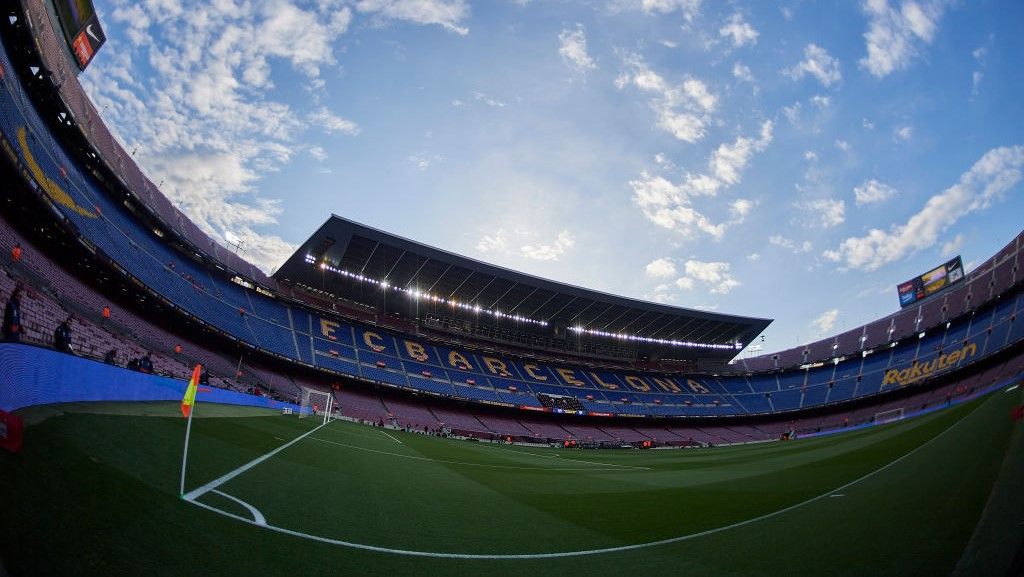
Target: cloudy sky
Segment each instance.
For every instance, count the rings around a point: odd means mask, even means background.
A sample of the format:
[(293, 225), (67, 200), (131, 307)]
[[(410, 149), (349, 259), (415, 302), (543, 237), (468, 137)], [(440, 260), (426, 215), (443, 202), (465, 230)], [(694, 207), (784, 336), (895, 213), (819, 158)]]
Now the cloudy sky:
[(332, 213), (453, 252), (572, 284), (680, 306), (778, 319), (765, 333), (764, 352), (786, 348), (868, 322), (898, 309), (895, 285), (961, 253), (968, 270), (1014, 238), (1024, 223), (1024, 66), (1024, 3), (1012, 1), (715, 2), (696, 0), (486, 0), (95, 0), (109, 41), (81, 79), (116, 134), (168, 196), (211, 235), (242, 237), (246, 257), (271, 272)]

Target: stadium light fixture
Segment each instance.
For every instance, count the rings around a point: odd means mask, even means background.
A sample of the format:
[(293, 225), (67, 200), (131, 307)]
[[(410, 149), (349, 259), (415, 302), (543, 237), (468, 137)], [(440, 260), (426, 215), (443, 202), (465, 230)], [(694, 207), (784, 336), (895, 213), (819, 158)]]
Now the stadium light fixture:
[(603, 331), (583, 328), (582, 326), (569, 327), (570, 331), (578, 333), (630, 341), (681, 347), (720, 350), (735, 350), (739, 343), (731, 344), (724, 344), (704, 343), (663, 339), (618, 333), (611, 333)]
[[(389, 290), (406, 293), (411, 299), (429, 301), (431, 302), (445, 304), (468, 311), (488, 314), (496, 318), (506, 318), (525, 323), (546, 327), (549, 323), (545, 320), (532, 319), (518, 315), (512, 315), (503, 313), (498, 310), (490, 310), (482, 308), (479, 304), (472, 305), (460, 302), (455, 299), (449, 299), (428, 293), (415, 288), (410, 288), (392, 285), (387, 280), (378, 280), (331, 266), (325, 262), (319, 263), (319, 268), (333, 272), (340, 276), (360, 282), (378, 285), (383, 290)], [(305, 255), (307, 264), (316, 265), (315, 259), (310, 255)]]

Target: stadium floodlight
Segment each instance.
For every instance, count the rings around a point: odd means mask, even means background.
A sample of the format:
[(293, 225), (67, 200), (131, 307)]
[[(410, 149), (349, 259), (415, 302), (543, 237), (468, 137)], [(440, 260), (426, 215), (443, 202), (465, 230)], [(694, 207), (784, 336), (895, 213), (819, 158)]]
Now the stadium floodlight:
[[(473, 305), (453, 299), (449, 299), (428, 293), (415, 288), (391, 285), (387, 280), (379, 280), (375, 279), (334, 267), (325, 262), (318, 265), (321, 269), (330, 271), (352, 280), (379, 285), (384, 290), (391, 290), (407, 294), (409, 298), (447, 305), (457, 308), (478, 313), (482, 312), (497, 318), (508, 318), (520, 322), (533, 324), (546, 327), (549, 323), (545, 320), (533, 319), (518, 315), (503, 313), (499, 310), (491, 310), (485, 309), (478, 304)], [(306, 263), (315, 264), (311, 256), (307, 255)]]

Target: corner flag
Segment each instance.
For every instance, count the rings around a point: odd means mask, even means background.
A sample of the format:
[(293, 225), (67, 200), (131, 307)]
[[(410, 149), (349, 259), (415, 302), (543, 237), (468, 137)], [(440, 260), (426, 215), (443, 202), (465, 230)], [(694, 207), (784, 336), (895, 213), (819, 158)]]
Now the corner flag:
[(195, 398), (201, 370), (201, 365), (197, 364), (194, 369), (190, 380), (181, 403), (181, 410), (184, 417), (189, 417), (193, 406), (195, 403)]

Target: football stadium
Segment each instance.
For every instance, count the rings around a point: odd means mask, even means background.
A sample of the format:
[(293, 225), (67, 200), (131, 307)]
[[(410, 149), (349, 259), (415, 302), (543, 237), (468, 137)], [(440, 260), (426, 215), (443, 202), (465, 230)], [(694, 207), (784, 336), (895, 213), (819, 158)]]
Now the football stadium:
[(106, 40), (90, 2), (15, 0), (5, 5), (0, 56), (0, 138), (3, 144), (0, 296), (6, 304), (0, 356), (0, 575), (795, 575), (1024, 575), (1024, 335), (1024, 230), (1001, 240), (1002, 249), (967, 265), (957, 256), (906, 282), (894, 277), (900, 307), (877, 319), (773, 352), (742, 355), (775, 321), (596, 291), (471, 258), (324, 211), (319, 224), (272, 276), (212, 237), (161, 192), (109, 127), (77, 78)]

